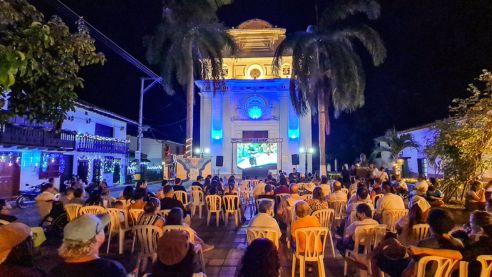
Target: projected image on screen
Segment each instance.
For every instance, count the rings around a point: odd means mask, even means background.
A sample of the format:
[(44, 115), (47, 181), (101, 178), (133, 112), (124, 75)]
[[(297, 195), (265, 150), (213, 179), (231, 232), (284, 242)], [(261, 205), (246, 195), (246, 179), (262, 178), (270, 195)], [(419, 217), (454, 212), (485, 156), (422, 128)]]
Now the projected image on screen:
[(247, 169), (252, 167), (256, 167), (270, 165), (277, 165), (277, 143), (237, 143), (237, 166), (242, 169)]

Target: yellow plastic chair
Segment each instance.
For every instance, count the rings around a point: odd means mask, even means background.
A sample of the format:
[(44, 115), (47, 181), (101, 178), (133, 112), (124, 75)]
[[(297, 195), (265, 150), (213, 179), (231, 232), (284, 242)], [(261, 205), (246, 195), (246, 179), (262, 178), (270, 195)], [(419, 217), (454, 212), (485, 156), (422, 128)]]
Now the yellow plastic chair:
[(83, 206), (79, 204), (70, 204), (70, 203), (64, 205), (64, 208), (67, 214), (67, 217), (68, 221), (71, 221), (78, 217), (80, 209)]

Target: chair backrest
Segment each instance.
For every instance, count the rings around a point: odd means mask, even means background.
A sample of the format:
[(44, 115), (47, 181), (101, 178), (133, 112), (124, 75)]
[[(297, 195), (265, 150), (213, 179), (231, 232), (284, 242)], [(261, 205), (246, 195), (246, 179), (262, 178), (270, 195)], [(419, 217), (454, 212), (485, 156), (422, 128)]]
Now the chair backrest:
[(315, 211), (312, 215), (318, 218), (318, 219), (322, 228), (323, 227), (331, 228), (332, 223), (334, 219), (334, 213), (335, 213), (333, 209), (322, 209)]
[(216, 212), (220, 211), (222, 204), (222, 199), (220, 196), (216, 195), (208, 195), (207, 197), (206, 195), (206, 200), (207, 206), (210, 212)]
[(434, 276), (437, 277), (444, 277), (451, 276), (451, 272), (452, 272), (455, 265), (458, 261), (442, 257), (434, 256), (424, 256), (419, 259), (417, 273), (417, 277), (426, 277), (426, 268), (427, 264), (431, 263), (436, 264)]
[(334, 200), (332, 201), (328, 201), (328, 204), (329, 208), (333, 209), (335, 213), (335, 219), (340, 219), (344, 218), (346, 210), (346, 207), (347, 201), (343, 200)]
[(179, 230), (187, 233), (190, 242), (193, 243), (195, 242), (195, 234), (193, 230), (191, 228), (180, 225), (165, 225), (163, 229), (163, 231), (164, 233), (172, 230)]
[(106, 208), (105, 208), (101, 206), (92, 205), (90, 206), (84, 206), (79, 209), (79, 215), (90, 214), (97, 215), (106, 214), (107, 212)]
[(408, 214), (408, 210), (407, 209), (404, 209), (400, 210), (387, 210), (383, 211), (382, 218), (382, 223), (386, 225), (391, 232), (396, 232), (395, 227), (398, 220), (407, 214)]
[(132, 229), (140, 246), (140, 253), (147, 255), (155, 255), (157, 250), (157, 241), (163, 234), (163, 229), (159, 227), (151, 225), (135, 225)]
[(480, 262), (482, 267), (480, 277), (487, 277), (492, 276), (492, 255), (481, 255), (477, 257), (477, 261), (479, 261)]
[(377, 194), (374, 196), (373, 203), (373, 204), (376, 209), (377, 205), (377, 201), (385, 195), (383, 194)]
[(161, 216), (165, 218), (165, 217), (170, 213), (171, 209), (165, 209), (161, 210), (158, 212)]
[(182, 204), (186, 206), (188, 203), (188, 196), (187, 192), (183, 191), (175, 191), (174, 193), (177, 200), (178, 200), (183, 203)]
[[(328, 229), (324, 227), (310, 227), (306, 228), (302, 228), (296, 229), (295, 233), (296, 249), (296, 255), (300, 255), (304, 256), (306, 261), (317, 261), (319, 256), (324, 255), (324, 251), (326, 244), (326, 240), (328, 232)], [(301, 237), (304, 238), (303, 242), (305, 242), (304, 249), (304, 253), (301, 253), (300, 250)]]
[(377, 246), (377, 244), (383, 240), (386, 233), (386, 225), (381, 224), (379, 225), (363, 225), (355, 227), (354, 240), (354, 249), (356, 252), (355, 254), (358, 255), (359, 254), (357, 251), (361, 248), (359, 247), (364, 247), (363, 254), (367, 255), (367, 254), (371, 253), (373, 249)]
[(280, 234), (276, 230), (269, 228), (253, 227), (249, 227), (247, 230), (247, 244), (249, 245), (254, 240), (260, 238), (265, 238), (270, 240), (274, 243), (278, 250), (279, 246), (279, 244)]
[(303, 195), (305, 200), (311, 200), (313, 197), (313, 195), (311, 194), (305, 194)]
[(259, 203), (264, 200), (269, 201), (272, 203), (272, 209), (275, 210), (275, 200), (267, 198), (259, 198), (257, 199), (256, 200), (256, 205), (257, 209), (259, 207)]
[(225, 208), (226, 212), (234, 212), (238, 210), (239, 208), (239, 197), (236, 195), (224, 195), (223, 198)]
[(73, 220), (79, 215), (79, 211), (82, 206), (81, 204), (71, 204), (69, 203), (64, 205), (65, 210), (67, 214), (68, 220), (68, 221), (72, 221)]
[[(112, 231), (117, 231), (121, 228), (128, 228), (128, 223), (127, 218), (128, 218), (126, 209), (111, 208), (107, 208), (107, 211), (110, 216), (110, 227)], [(123, 217), (124, 221), (122, 223), (121, 220)]]
[(347, 190), (349, 189), (344, 187), (340, 189), (342, 190), (341, 191), (348, 195), (349, 190)]
[(415, 242), (424, 239), (428, 236), (429, 232), (429, 228), (430, 228), (428, 224), (416, 224), (412, 226), (412, 241)]
[(195, 205), (203, 205), (205, 203), (204, 198), (204, 192), (201, 190), (192, 190), (191, 194), (192, 198), (192, 204)]
[(203, 191), (203, 189), (199, 186), (191, 186), (191, 191)]
[(131, 221), (133, 225), (136, 225), (140, 216), (143, 214), (144, 210), (142, 209), (129, 209), (129, 213)]

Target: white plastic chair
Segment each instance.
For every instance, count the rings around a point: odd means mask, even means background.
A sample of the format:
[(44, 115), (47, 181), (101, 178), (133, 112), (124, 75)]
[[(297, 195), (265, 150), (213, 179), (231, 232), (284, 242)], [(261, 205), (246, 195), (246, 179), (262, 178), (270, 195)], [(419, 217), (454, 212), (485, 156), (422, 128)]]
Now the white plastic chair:
[(64, 205), (64, 208), (67, 214), (67, 217), (68, 221), (71, 221), (78, 217), (80, 208), (83, 206), (79, 204), (70, 204), (70, 203)]
[(480, 262), (482, 267), (480, 277), (488, 277), (492, 276), (492, 255), (481, 255), (477, 257), (477, 261), (479, 261)]
[(158, 212), (163, 218), (167, 218), (165, 217), (170, 213), (171, 209), (163, 209), (165, 210), (161, 210)]
[(328, 207), (334, 210), (334, 222), (336, 225), (344, 219), (346, 210), (347, 201), (343, 200), (335, 200), (331, 201), (328, 201)]
[(374, 196), (373, 203), (373, 204), (376, 209), (377, 205), (377, 201), (385, 195), (383, 194), (377, 194)]
[(105, 208), (101, 206), (92, 205), (90, 206), (84, 206), (80, 208), (78, 213), (79, 217), (81, 215), (88, 214), (99, 215), (106, 214), (107, 212), (106, 208)]
[(238, 196), (236, 195), (227, 195), (223, 196), (225, 210), (224, 219), (226, 227), (228, 223), (228, 219), (229, 215), (233, 215), (234, 217), (236, 228), (239, 224), (239, 222), (241, 215), (241, 213), (239, 205), (240, 205), (240, 200)]
[[(305, 262), (317, 262), (318, 266), (318, 272), (320, 277), (325, 277), (324, 258), (324, 251), (326, 244), (326, 240), (328, 232), (327, 228), (323, 227), (310, 227), (308, 228), (300, 228), (295, 231), (295, 236), (296, 250), (293, 254), (292, 261), (292, 277), (296, 276), (295, 275), (296, 267), (296, 262), (299, 258), (300, 273), (300, 277), (305, 277)], [(301, 237), (304, 237), (304, 252), (300, 253), (301, 243)]]
[(140, 248), (138, 256), (137, 265), (137, 275), (141, 268), (146, 269), (149, 257), (153, 263), (157, 257), (157, 241), (163, 234), (163, 229), (159, 227), (151, 225), (137, 225), (133, 226), (132, 230), (134, 233), (134, 239), (132, 247), (132, 253), (134, 252), (135, 242), (136, 240), (138, 243)]
[[(131, 230), (128, 223), (128, 214), (126, 209), (108, 208), (107, 211), (110, 216), (110, 222), (108, 235), (107, 248), (107, 253), (109, 253), (109, 249), (111, 241), (112, 235), (118, 234), (119, 242), (119, 255), (123, 254), (124, 250), (124, 246), (125, 236), (126, 232)], [(123, 222), (121, 222), (121, 218), (123, 218)]]
[(207, 226), (209, 226), (210, 219), (213, 212), (216, 216), (216, 224), (218, 228), (220, 220), (220, 219), (222, 215), (222, 199), (220, 196), (216, 195), (208, 195), (206, 198), (207, 207), (208, 209), (207, 222)]
[(255, 200), (256, 204), (256, 209), (258, 212), (259, 203), (264, 200), (269, 201), (272, 203), (272, 211), (276, 210), (275, 209), (275, 200), (267, 198), (259, 198)]
[[(354, 235), (354, 246), (353, 250), (346, 249), (346, 257), (350, 256), (348, 255), (361, 257), (367, 259), (374, 248), (383, 240), (386, 233), (386, 225), (381, 224), (379, 225), (364, 225), (356, 227)], [(345, 258), (344, 265), (344, 276), (347, 276), (348, 267), (348, 263)], [(359, 248), (363, 245), (363, 253), (359, 253)], [(372, 274), (369, 266), (368, 270), (370, 275)]]
[(187, 192), (183, 191), (175, 191), (174, 193), (177, 200), (179, 200), (185, 207), (188, 206), (189, 202), (188, 200), (188, 196)]
[(320, 223), (321, 227), (324, 227), (328, 229), (328, 238), (330, 243), (332, 256), (335, 257), (334, 243), (333, 240), (331, 232), (331, 228), (334, 218), (334, 210), (332, 209), (321, 209), (316, 211), (311, 215), (317, 217)]
[(428, 224), (416, 224), (412, 226), (412, 235), (411, 233), (412, 242), (416, 242), (420, 240), (424, 239), (428, 236), (429, 232), (429, 228), (430, 228)]
[(436, 264), (437, 266), (434, 276), (437, 277), (446, 277), (451, 276), (454, 266), (459, 262), (456, 260), (450, 259), (442, 257), (434, 256), (425, 256), (420, 258), (417, 267), (417, 277), (426, 277), (426, 268), (427, 264), (432, 263)]
[(279, 234), (276, 230), (269, 228), (254, 227), (250, 227), (248, 228), (247, 229), (247, 244), (249, 245), (254, 240), (260, 238), (265, 238), (271, 240), (277, 248), (278, 250), (279, 248), (279, 241), (281, 234)]
[(132, 225), (137, 225), (138, 220), (143, 213), (145, 211), (142, 209), (129, 209), (129, 217), (132, 223)]
[(204, 205), (205, 207), (205, 199), (204, 194), (202, 190), (192, 190), (191, 193), (192, 198), (191, 207), (191, 212), (192, 216), (194, 216), (197, 208), (199, 209), (199, 217), (201, 220), (202, 216), (202, 210)]
[(395, 233), (396, 231), (396, 224), (400, 218), (401, 218), (408, 214), (408, 210), (407, 209), (403, 209), (401, 210), (387, 210), (383, 211), (382, 218), (382, 224), (388, 225), (387, 226), (388, 230), (391, 232)]

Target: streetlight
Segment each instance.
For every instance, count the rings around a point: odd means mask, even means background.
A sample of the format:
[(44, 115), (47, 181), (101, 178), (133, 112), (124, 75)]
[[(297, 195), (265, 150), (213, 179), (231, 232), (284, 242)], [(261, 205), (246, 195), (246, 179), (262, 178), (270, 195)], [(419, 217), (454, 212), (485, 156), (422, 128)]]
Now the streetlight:
[(200, 158), (203, 158), (204, 156), (204, 154), (209, 154), (210, 152), (210, 148), (206, 147), (208, 148), (195, 148), (195, 154), (199, 155)]
[(304, 154), (305, 156), (305, 173), (304, 173), (307, 177), (308, 169), (307, 171), (308, 166), (307, 157), (308, 159), (308, 154), (309, 154), (313, 155), (315, 151), (316, 150), (312, 147), (307, 148), (301, 147), (299, 149), (300, 154)]

